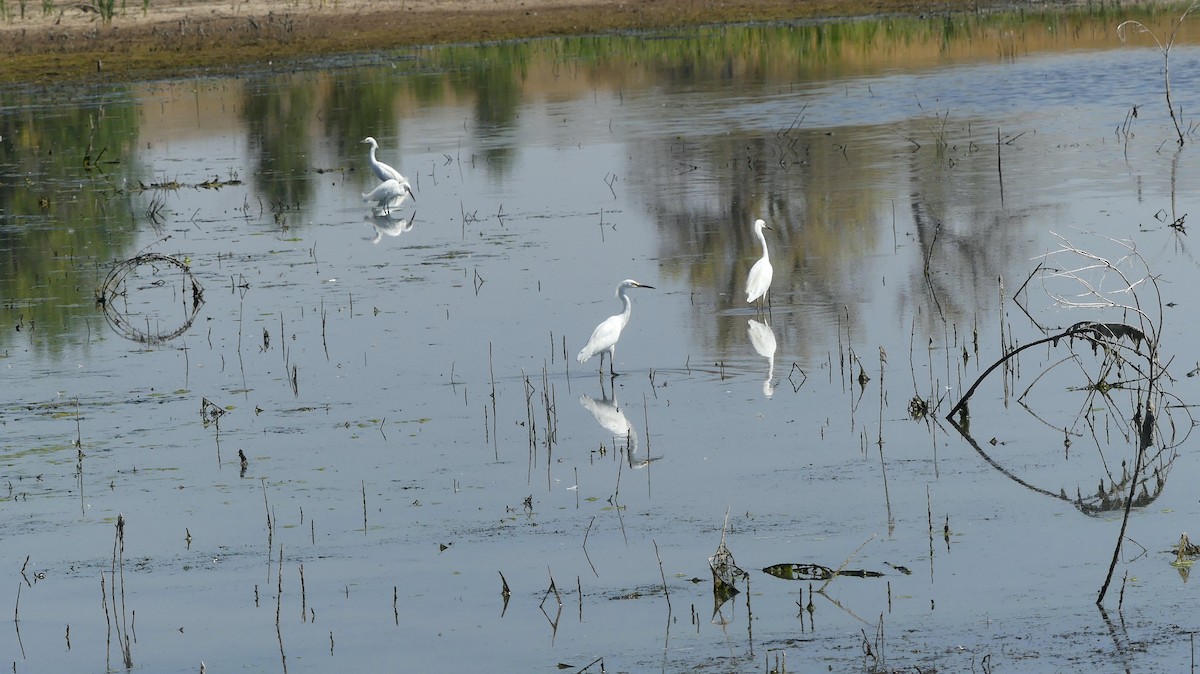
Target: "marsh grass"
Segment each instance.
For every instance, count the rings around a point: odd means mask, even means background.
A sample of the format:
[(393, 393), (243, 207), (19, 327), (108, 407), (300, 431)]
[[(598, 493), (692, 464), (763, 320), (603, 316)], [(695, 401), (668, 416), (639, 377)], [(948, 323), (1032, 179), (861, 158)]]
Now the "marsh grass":
[(93, 0), (92, 6), (100, 16), (104, 24), (111, 24), (115, 9), (115, 0)]

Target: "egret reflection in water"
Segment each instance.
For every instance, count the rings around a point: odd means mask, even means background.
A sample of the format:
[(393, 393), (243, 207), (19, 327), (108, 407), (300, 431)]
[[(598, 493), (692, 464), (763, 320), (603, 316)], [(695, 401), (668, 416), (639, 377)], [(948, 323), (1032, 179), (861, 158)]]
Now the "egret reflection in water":
[(753, 319), (748, 319), (748, 334), (754, 350), (761, 356), (768, 359), (768, 373), (762, 387), (764, 396), (771, 397), (774, 391), (774, 387), (772, 383), (773, 377), (774, 358), (777, 347), (776, 337), (770, 325)]
[(384, 235), (391, 237), (397, 237), (404, 233), (408, 232), (413, 228), (415, 221), (415, 212), (411, 218), (402, 218), (393, 213), (379, 214), (374, 213), (364, 216), (364, 220), (374, 228), (375, 236), (370, 241), (374, 244), (378, 244)]
[(601, 399), (598, 400), (586, 394), (582, 394), (579, 399), (581, 406), (591, 414), (600, 425), (604, 429), (612, 434), (614, 447), (619, 446), (623, 441), (627, 446), (627, 458), (632, 468), (640, 468), (649, 463), (649, 458), (635, 461), (634, 456), (638, 451), (638, 445), (639, 441), (637, 432), (620, 408), (614, 392), (610, 399), (601, 384)]

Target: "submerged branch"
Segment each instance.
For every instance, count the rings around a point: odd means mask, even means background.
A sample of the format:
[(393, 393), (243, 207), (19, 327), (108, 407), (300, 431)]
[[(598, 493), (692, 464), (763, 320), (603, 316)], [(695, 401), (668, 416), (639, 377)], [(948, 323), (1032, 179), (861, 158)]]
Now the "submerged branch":
[(1099, 344), (1103, 339), (1119, 339), (1125, 336), (1136, 343), (1147, 339), (1145, 334), (1137, 328), (1121, 323), (1103, 323), (1084, 321), (1071, 326), (1064, 331), (1020, 346), (1007, 353), (981, 373), (962, 397), (947, 414), (945, 418), (953, 423), (953, 417), (960, 412), (965, 412), (969, 400), (976, 390), (993, 371), (1027, 349), (1047, 343), (1057, 344), (1059, 340), (1079, 336)]

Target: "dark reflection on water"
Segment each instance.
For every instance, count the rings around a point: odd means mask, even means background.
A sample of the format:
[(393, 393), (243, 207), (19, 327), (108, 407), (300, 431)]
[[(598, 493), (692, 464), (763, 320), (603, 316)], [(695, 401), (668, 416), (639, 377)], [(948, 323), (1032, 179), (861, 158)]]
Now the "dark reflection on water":
[(80, 335), (80, 307), (89, 307), (94, 295), (93, 265), (86, 261), (106, 260), (123, 251), (135, 240), (137, 216), (129, 193), (145, 170), (135, 150), (139, 128), (138, 112), (127, 96), (100, 93), (77, 106), (62, 99), (57, 106), (47, 104), (47, 97), (29, 91), (17, 90), (0, 93), (0, 236), (0, 293), (11, 330), (1, 330), (0, 347), (25, 343), (45, 354), (61, 354), (63, 335)]
[(318, 122), (315, 116), (317, 101), (308, 82), (302, 81), (289, 84), (274, 82), (248, 87), (241, 110), (252, 153), (255, 158), (253, 169), (260, 186), (260, 197), (275, 209), (292, 208), (299, 209), (308, 205), (312, 192), (313, 172), (311, 143), (314, 135), (312, 125)]
[[(1128, 479), (1137, 374), (1096, 352), (1031, 349), (973, 399), (968, 442), (941, 420), (968, 383), (1003, 353), (1083, 317), (1049, 300), (1065, 294), (1044, 255), (1067, 238), (1097, 248), (1130, 239), (1163, 289), (1162, 363), (1191, 362), (1193, 254), (1176, 221), (1200, 172), (1188, 148), (1173, 154), (1152, 47), (1118, 44), (1112, 26), (1133, 12), (1106, 5), (1086, 16), (1024, 13), (697, 29), (694, 33), (580, 38), (404, 51), (325, 69), (94, 89), (84, 101), (18, 89), (0, 92), (0, 368), (11, 383), (0, 407), (0, 501), (10, 506), (0, 567), (20, 569), (27, 554), (51, 581), (24, 586), (21, 633), (35, 669), (95, 670), (105, 639), (78, 602), (111, 567), (112, 525), (121, 514), (135, 569), (125, 576), (143, 625), (135, 657), (153, 671), (195, 671), (194, 660), (259, 670), (328, 658), (341, 669), (474, 669), (521, 671), (612, 657), (611, 669), (691, 671), (720, 663), (752, 671), (772, 647), (837, 671), (861, 666), (862, 635), (887, 627), (889, 666), (967, 672), (989, 654), (1006, 665), (1058, 672), (1063, 661), (1173, 663), (1191, 655), (1182, 641), (1162, 636), (1195, 603), (1157, 556), (1197, 512), (1182, 485), (1196, 480), (1168, 428), (1191, 428), (1183, 406), (1162, 414), (1149, 478)], [(677, 619), (712, 595), (705, 568), (729, 512), (728, 546), (747, 569), (790, 563), (921, 571), (833, 581), (797, 639), (795, 586), (764, 575), (714, 622)], [(1112, 493), (1141, 483), (1133, 535), (1149, 552), (1125, 557), (1129, 635), (1145, 652), (1114, 646), (1081, 656), (1077, 636), (1107, 631), (1089, 608), (1116, 536)], [(114, 339), (94, 301), (96, 287), (122, 259), (175, 260), (205, 288), (202, 306), (148, 265), (111, 299), (139, 310), (129, 331), (176, 337), (165, 344)], [(622, 337), (613, 381), (573, 358), (624, 277), (651, 283)], [(367, 167), (366, 135), (412, 183), (415, 198), (386, 213), (361, 200), (379, 182)], [(761, 253), (750, 223), (767, 220), (774, 277), (766, 312), (745, 304), (745, 276)], [(1182, 109), (1194, 109), (1197, 50), (1182, 42), (1174, 53)], [(1187, 404), (1191, 380), (1171, 370), (1170, 394)], [(1154, 6), (1138, 15), (1162, 28), (1173, 15)], [(70, 652), (57, 647), (65, 623), (75, 626)]]

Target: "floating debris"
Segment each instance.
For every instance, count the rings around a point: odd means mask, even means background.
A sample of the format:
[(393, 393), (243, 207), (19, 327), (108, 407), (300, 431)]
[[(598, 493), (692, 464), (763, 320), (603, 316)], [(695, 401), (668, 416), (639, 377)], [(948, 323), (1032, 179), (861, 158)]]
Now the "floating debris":
[[(185, 260), (158, 253), (145, 253), (120, 262), (111, 270), (96, 295), (96, 303), (104, 312), (109, 323), (118, 334), (135, 342), (158, 344), (172, 340), (184, 334), (191, 326), (204, 302), (204, 291)], [(177, 318), (170, 318), (166, 328), (159, 327), (171, 316), (178, 315), (165, 305), (160, 307), (151, 302), (151, 295), (160, 294), (164, 291), (170, 292), (170, 303), (180, 302), (184, 304), (184, 318), (180, 324)], [(180, 275), (171, 280), (168, 275), (176, 272)], [(187, 307), (190, 294), (190, 309)]]
[(844, 569), (837, 571), (825, 566), (817, 564), (782, 563), (769, 566), (762, 569), (764, 573), (786, 580), (828, 580), (836, 576), (848, 576), (864, 578), (883, 577), (883, 572), (854, 569)]

